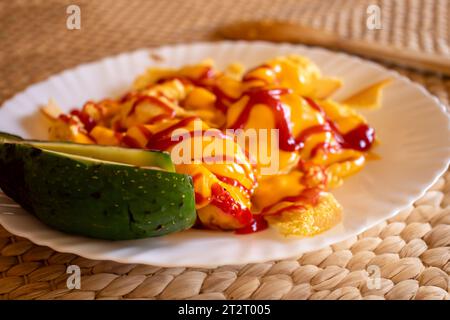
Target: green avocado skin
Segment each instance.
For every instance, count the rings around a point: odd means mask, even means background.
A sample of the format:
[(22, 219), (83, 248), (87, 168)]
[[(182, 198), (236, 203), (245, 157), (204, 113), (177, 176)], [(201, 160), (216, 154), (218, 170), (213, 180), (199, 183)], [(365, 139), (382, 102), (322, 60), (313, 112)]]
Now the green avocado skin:
[(175, 173), (71, 158), (72, 157), (45, 151), (26, 144), (0, 143), (0, 188), (9, 196), (48, 225), (64, 232), (102, 239), (121, 240), (160, 236), (190, 228), (194, 224), (196, 216), (192, 177)]

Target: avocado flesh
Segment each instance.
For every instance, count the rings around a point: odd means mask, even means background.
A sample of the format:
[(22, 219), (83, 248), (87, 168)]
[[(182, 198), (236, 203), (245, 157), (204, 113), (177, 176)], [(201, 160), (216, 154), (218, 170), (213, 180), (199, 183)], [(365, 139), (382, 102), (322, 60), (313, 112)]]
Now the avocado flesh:
[(69, 142), (60, 142), (29, 140), (23, 140), (17, 136), (5, 133), (0, 133), (0, 142), (21, 143), (27, 143), (41, 149), (94, 158), (95, 159), (114, 162), (127, 164), (142, 167), (150, 167), (159, 168), (171, 172), (175, 172), (175, 168), (168, 153), (159, 151), (125, 148), (110, 146), (93, 145), (85, 144), (80, 144)]
[(67, 142), (26, 141), (28, 143), (39, 148), (47, 150), (94, 158), (96, 159), (121, 163), (142, 167), (156, 167), (171, 172), (175, 172), (175, 168), (168, 153), (159, 151), (125, 148), (109, 146), (91, 145), (83, 145)]
[[(135, 239), (149, 237), (160, 236), (189, 228), (194, 224), (196, 217), (193, 185), (191, 177), (176, 173), (137, 167), (129, 165), (41, 149), (28, 143), (4, 142), (0, 144), (0, 188), (9, 196), (49, 226), (65, 232), (96, 238), (115, 240)], [(125, 148), (122, 152), (129, 151)]]

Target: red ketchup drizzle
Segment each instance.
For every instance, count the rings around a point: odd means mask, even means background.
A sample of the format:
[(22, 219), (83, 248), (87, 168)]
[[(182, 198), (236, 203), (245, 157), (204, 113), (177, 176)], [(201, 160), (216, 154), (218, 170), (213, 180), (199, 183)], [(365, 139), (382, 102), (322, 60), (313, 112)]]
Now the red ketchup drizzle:
[[(168, 136), (161, 137), (160, 139), (153, 139), (148, 141), (147, 148), (164, 151), (164, 150), (168, 150), (168, 149), (182, 141), (185, 137), (185, 135), (179, 135), (172, 137), (172, 135), (168, 135)], [(189, 137), (192, 137), (194, 134), (194, 132), (188, 132)], [(199, 134), (200, 137), (202, 133), (202, 130)], [(172, 130), (176, 130), (176, 127), (175, 129)]]
[(172, 115), (164, 114), (160, 114), (156, 116), (147, 121), (146, 124), (154, 124), (161, 121), (165, 119), (170, 119), (174, 117)]
[(152, 132), (143, 125), (138, 125), (137, 127), (142, 134), (145, 138), (147, 140), (149, 140), (152, 136)]
[(121, 142), (124, 136), (122, 133), (118, 132), (114, 132), (115, 139), (116, 138), (119, 142), (119, 143)]
[(317, 111), (323, 116), (325, 116), (325, 113), (323, 109), (312, 99), (308, 97), (303, 97), (308, 103), (311, 107)]
[(261, 215), (266, 216), (278, 216), (282, 214), (283, 212), (291, 210), (304, 209), (305, 207), (304, 205), (298, 204), (293, 204), (286, 207), (280, 209), (274, 212), (268, 213), (265, 211), (263, 211)]
[(239, 221), (239, 223), (245, 226), (252, 222), (252, 214), (248, 208), (244, 207), (231, 196), (229, 192), (222, 187), (217, 183), (216, 183), (211, 186), (212, 197), (210, 203), (218, 208), (224, 212), (231, 215)]
[(328, 142), (322, 142), (320, 143), (319, 143), (311, 149), (310, 156), (312, 158), (313, 158), (317, 155), (320, 150), (325, 150), (328, 152), (330, 152), (334, 150), (333, 147), (333, 145)]
[(322, 125), (318, 125), (310, 127), (304, 130), (297, 136), (296, 141), (296, 142), (299, 147), (299, 149), (303, 149), (305, 141), (311, 136), (317, 134), (324, 132), (331, 131), (331, 128), (328, 123), (326, 123)]
[(189, 117), (181, 120), (175, 124), (167, 128), (152, 135), (146, 147), (151, 149), (160, 150), (166, 150), (175, 144), (180, 141), (172, 141), (171, 137), (171, 133), (175, 130), (183, 127), (187, 125), (191, 122), (198, 118), (196, 117)]
[(290, 89), (283, 88), (275, 89), (269, 89), (253, 88), (243, 94), (249, 97), (249, 99), (246, 105), (235, 122), (229, 128), (236, 129), (242, 129), (248, 120), (253, 107), (258, 104), (262, 104), (270, 107), (274, 115), (276, 128), (279, 130), (279, 139), (280, 137), (279, 145), (280, 149), (287, 151), (294, 151), (298, 150), (300, 146), (296, 142), (291, 133), (289, 120), (287, 118), (284, 111), (283, 106), (279, 98), (281, 95), (288, 94), (292, 92)]
[(222, 90), (219, 86), (215, 84), (211, 84), (205, 85), (203, 82), (206, 80), (212, 80), (216, 76), (214, 71), (211, 67), (207, 67), (202, 75), (197, 79), (191, 79), (192, 83), (197, 86), (202, 87), (206, 89), (211, 91), (216, 97), (215, 107), (221, 112), (226, 113), (228, 108), (227, 102), (229, 104), (237, 100), (230, 96)]
[[(199, 118), (195, 117), (191, 117), (183, 119), (174, 125), (155, 134), (148, 137), (148, 143), (146, 147), (151, 149), (162, 150), (166, 150), (182, 141), (185, 137), (184, 135), (172, 136), (172, 132), (177, 129), (186, 126), (190, 122)], [(208, 134), (208, 132), (203, 130), (197, 130), (188, 132), (189, 137), (201, 137)], [(222, 155), (219, 159), (221, 161), (237, 162), (235, 155), (231, 156), (226, 155)], [(232, 139), (220, 131), (216, 131), (214, 135), (207, 135), (214, 137), (222, 139)], [(219, 158), (214, 157), (206, 157), (202, 158), (203, 162), (214, 161)]]
[[(133, 148), (142, 148), (142, 147), (138, 141), (134, 138), (128, 135), (123, 135), (125, 136), (121, 137), (121, 142), (127, 146)], [(140, 131), (147, 141), (151, 138), (152, 134), (150, 130), (148, 129), (143, 125), (138, 125), (137, 128)], [(119, 134), (121, 133), (116, 133)]]
[(209, 80), (213, 80), (215, 76), (214, 70), (210, 67), (206, 67), (202, 74), (197, 78), (182, 76), (163, 77), (157, 81), (157, 84), (160, 84), (166, 81), (174, 80), (178, 80), (184, 84), (191, 84), (200, 87), (204, 88), (212, 92), (216, 97), (215, 107), (221, 112), (226, 113), (228, 108), (227, 102), (229, 104), (237, 100), (226, 93), (219, 87), (213, 84), (205, 84), (204, 82)]
[(90, 132), (96, 125), (96, 121), (86, 113), (82, 111), (75, 109), (74, 109), (70, 111), (70, 115), (77, 116), (80, 120), (87, 132)]
[(271, 66), (267, 65), (261, 65), (259, 66), (249, 70), (244, 76), (243, 79), (244, 82), (251, 81), (261, 81), (265, 83), (265, 84), (269, 84), (267, 80), (259, 77), (257, 76), (253, 76), (250, 74), (260, 69), (264, 69), (265, 71), (265, 75), (269, 77), (273, 77), (275, 73), (275, 71)]
[(276, 204), (267, 207), (262, 210), (260, 214), (253, 215), (253, 219), (252, 223), (241, 229), (236, 230), (236, 233), (240, 234), (247, 233), (257, 232), (265, 229), (269, 226), (266, 220), (264, 220), (264, 216), (274, 216), (281, 215), (283, 212), (291, 210), (304, 209), (306, 203), (314, 206), (318, 203), (320, 195), (321, 189), (317, 188), (310, 188), (302, 191), (300, 195), (296, 196), (291, 196), (285, 197), (278, 202), (288, 201), (294, 203), (286, 207), (280, 209), (274, 212), (269, 212)]
[(156, 81), (156, 84), (161, 84), (167, 81), (170, 81), (177, 80), (183, 83), (184, 84), (193, 84), (196, 86), (203, 87), (203, 81), (209, 80), (214, 78), (215, 74), (213, 69), (210, 67), (206, 67), (203, 71), (197, 78), (185, 76), (169, 76), (163, 77)]
[[(267, 222), (260, 218), (261, 221), (255, 222), (255, 220), (249, 209), (244, 207), (231, 196), (229, 192), (222, 187), (217, 182), (211, 186), (211, 197), (209, 198), (204, 197), (201, 193), (195, 192), (195, 200), (197, 205), (209, 200), (211, 204), (215, 206), (225, 213), (231, 215), (238, 220), (241, 224), (245, 226), (244, 228), (236, 230), (237, 233), (250, 233), (245, 231), (246, 228), (252, 228), (259, 231), (263, 228), (265, 222), (265, 229), (267, 226)], [(239, 181), (226, 177), (218, 176), (219, 180), (223, 181), (225, 180), (227, 184), (235, 185), (235, 183), (240, 185)], [(192, 177), (194, 182), (201, 178), (202, 174), (197, 174)]]
[(246, 226), (235, 231), (236, 234), (246, 234), (255, 233), (261, 231), (262, 231), (268, 228), (268, 223), (264, 218), (262, 214), (256, 214), (252, 216), (252, 221)]
[(141, 146), (138, 141), (134, 138), (130, 136), (126, 135), (122, 138), (121, 142), (126, 146), (132, 148), (141, 148)]
[(228, 102), (230, 104), (235, 101), (235, 99), (227, 94), (221, 89), (217, 86), (212, 86), (208, 88), (206, 88), (211, 90), (214, 95), (216, 96), (215, 107), (220, 111), (224, 113), (226, 113), (228, 109), (228, 105), (224, 102)]
[(141, 103), (145, 101), (156, 105), (162, 108), (166, 113), (170, 115), (170, 117), (175, 117), (175, 110), (158, 98), (153, 96), (137, 96), (137, 98), (133, 103), (131, 108), (128, 114), (128, 116), (132, 115), (136, 110), (137, 106)]
[(195, 201), (196, 205), (202, 204), (204, 202), (210, 199), (207, 199), (209, 198), (204, 197), (201, 193), (195, 192)]
[(268, 215), (273, 216), (282, 214), (285, 211), (297, 209), (301, 209), (305, 208), (305, 205), (308, 204), (313, 206), (317, 205), (320, 197), (321, 189), (319, 188), (309, 188), (302, 191), (299, 195), (295, 196), (290, 196), (282, 198), (278, 203), (284, 201), (289, 202), (293, 202), (293, 204), (286, 207), (280, 209), (274, 212), (269, 212), (276, 204), (267, 207), (262, 210), (261, 215)]
[(192, 176), (192, 178), (194, 183), (200, 179), (201, 179), (203, 175), (200, 173), (198, 173)]
[(62, 115), (59, 115), (58, 119), (64, 122), (69, 125), (75, 125), (77, 123), (72, 117), (65, 114), (60, 114)]
[(246, 194), (250, 196), (252, 192), (251, 190), (247, 188), (237, 180), (232, 178), (215, 174), (216, 178), (221, 181), (225, 183), (234, 187), (239, 187), (239, 189), (246, 193)]
[(277, 216), (281, 215), (285, 211), (293, 210), (304, 209), (306, 204), (314, 206), (319, 202), (320, 195), (321, 189), (317, 188), (309, 188), (304, 190), (297, 196), (285, 197), (277, 202), (281, 202), (285, 201), (294, 203), (286, 207), (280, 209), (274, 212), (269, 212), (277, 203), (267, 207), (262, 210), (260, 214), (262, 216)]
[(375, 139), (375, 130), (367, 125), (363, 124), (343, 135), (343, 141), (342, 146), (345, 148), (349, 148), (354, 149), (360, 151), (368, 151), (371, 147)]
[[(359, 151), (368, 151), (374, 143), (375, 137), (375, 130), (366, 124), (362, 124), (343, 135), (336, 126), (334, 122), (327, 118), (324, 111), (315, 101), (305, 96), (304, 98), (312, 108), (318, 111), (321, 115), (325, 117), (326, 121), (326, 125), (320, 125), (309, 128), (300, 134), (298, 140), (304, 141), (310, 134), (306, 133), (308, 131), (316, 131), (313, 133), (318, 133), (328, 131), (333, 132), (334, 136), (340, 147), (348, 149), (353, 149)], [(323, 143), (321, 146), (316, 146), (312, 151), (311, 155), (314, 156), (320, 148), (327, 149), (334, 147)]]
[(314, 206), (318, 203), (320, 195), (320, 194), (322, 190), (318, 188), (307, 188), (309, 189), (304, 189), (300, 194), (300, 195), (295, 196), (291, 196), (285, 197), (281, 200), (279, 201), (297, 202), (301, 202), (305, 204), (309, 204)]

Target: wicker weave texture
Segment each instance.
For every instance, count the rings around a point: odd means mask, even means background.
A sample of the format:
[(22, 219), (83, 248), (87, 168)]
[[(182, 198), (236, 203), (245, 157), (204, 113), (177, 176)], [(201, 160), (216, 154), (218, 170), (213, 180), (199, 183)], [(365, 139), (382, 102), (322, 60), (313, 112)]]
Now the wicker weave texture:
[[(255, 264), (226, 266), (210, 269), (188, 268), (163, 268), (144, 265), (123, 264), (107, 261), (95, 261), (65, 253), (59, 253), (45, 247), (36, 246), (28, 240), (11, 235), (5, 229), (0, 229), (0, 273), (0, 296), (6, 299), (133, 299), (137, 298), (178, 299), (390, 299), (449, 299), (450, 245), (450, 172), (440, 179), (433, 188), (413, 206), (404, 210), (394, 218), (382, 223), (358, 236), (314, 252), (305, 253), (297, 259)], [(82, 271), (81, 290), (68, 290), (67, 285), (68, 275), (66, 271), (68, 265), (78, 265)], [(375, 281), (379, 281), (379, 286), (375, 286)]]
[[(449, 55), (450, 51), (450, 36), (449, 32), (450, 4), (448, 0), (247, 0), (230, 1), (216, 0), (170, 0), (166, 1), (144, 0), (112, 0), (76, 1), (81, 10), (81, 30), (66, 30), (66, 7), (74, 1), (36, 0), (15, 0), (11, 1), (0, 1), (0, 42), (2, 46), (0, 53), (0, 68), (2, 75), (0, 82), (0, 102), (33, 82), (44, 79), (50, 75), (83, 62), (95, 60), (101, 57), (139, 48), (170, 43), (217, 39), (213, 31), (219, 26), (239, 20), (267, 18), (294, 21), (335, 32), (348, 37), (376, 41), (383, 45), (403, 47), (409, 50), (421, 50)], [(369, 4), (377, 4), (381, 9), (382, 30), (368, 30), (366, 26), (367, 16), (366, 10)]]
[[(141, 265), (128, 265), (105, 261), (94, 261), (35, 245), (27, 240), (10, 234), (0, 226), (0, 298), (7, 299), (212, 299), (449, 299), (450, 271), (450, 173), (446, 173), (424, 197), (395, 217), (352, 239), (315, 252), (306, 253), (297, 259), (257, 264), (219, 267), (213, 270), (185, 268), (163, 268)], [(66, 30), (66, 8), (72, 1), (17, 0), (0, 2), (0, 103), (33, 82), (42, 80), (52, 74), (82, 63), (120, 52), (169, 43), (217, 39), (213, 31), (218, 27), (237, 20), (271, 18), (295, 21), (336, 32), (351, 38), (359, 38), (391, 46), (446, 55), (450, 54), (450, 37), (449, 32), (450, 2), (446, 0), (263, 0), (222, 1), (218, 0), (168, 1), (127, 0), (77, 1), (81, 9), (81, 30)], [(449, 107), (450, 79), (398, 69), (401, 73), (422, 84)], [(382, 29), (374, 31), (366, 29), (366, 9), (369, 4), (378, 4), (382, 10)], [(74, 264), (82, 268), (81, 290), (67, 290), (67, 266)], [(375, 290), (369, 285), (375, 278), (373, 266), (380, 267), (380, 286)]]

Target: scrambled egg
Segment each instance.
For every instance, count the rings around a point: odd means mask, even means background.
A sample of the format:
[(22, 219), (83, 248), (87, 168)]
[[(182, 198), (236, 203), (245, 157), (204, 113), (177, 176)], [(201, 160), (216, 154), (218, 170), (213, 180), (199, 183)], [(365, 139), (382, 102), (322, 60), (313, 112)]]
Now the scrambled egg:
[[(59, 113), (53, 103), (42, 110), (51, 120), (50, 139), (154, 149), (172, 152), (177, 151), (182, 141), (172, 141), (171, 136), (177, 129), (189, 133), (179, 140), (192, 140), (203, 152), (214, 144), (226, 142), (230, 145), (220, 156), (232, 161), (212, 162), (203, 157), (190, 156), (191, 163), (176, 163), (176, 171), (193, 176), (199, 226), (224, 230), (248, 228), (255, 221), (255, 217), (261, 217), (285, 235), (311, 236), (333, 227), (341, 220), (342, 209), (329, 190), (342, 184), (344, 178), (361, 170), (376, 144), (375, 132), (358, 112), (356, 108), (374, 108), (380, 105), (381, 91), (388, 81), (377, 83), (340, 103), (329, 98), (342, 84), (341, 80), (323, 76), (317, 66), (305, 57), (292, 55), (273, 59), (245, 72), (243, 67), (237, 64), (230, 65), (224, 72), (215, 69), (211, 60), (177, 69), (150, 69), (136, 79), (132, 90), (120, 98), (86, 103), (81, 110), (73, 110), (67, 114)], [(254, 149), (239, 144), (227, 134), (227, 129), (253, 129), (257, 134), (269, 129), (278, 129), (277, 170), (266, 175), (263, 169), (268, 167), (267, 158), (272, 159), (275, 151), (266, 149), (271, 143), (257, 145)], [(195, 133), (214, 129), (217, 134), (207, 138)], [(265, 147), (264, 152), (255, 151)]]

